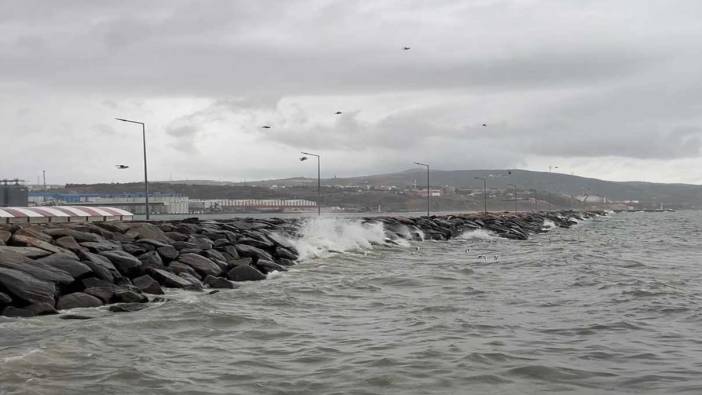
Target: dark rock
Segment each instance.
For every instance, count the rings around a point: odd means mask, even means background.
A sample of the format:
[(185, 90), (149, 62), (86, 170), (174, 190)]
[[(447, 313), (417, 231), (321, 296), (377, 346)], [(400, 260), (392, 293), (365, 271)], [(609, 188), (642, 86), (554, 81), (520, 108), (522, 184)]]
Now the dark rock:
[(105, 287), (112, 288), (116, 285), (114, 283), (106, 281), (105, 280), (93, 277), (89, 277), (82, 280), (81, 281), (82, 285), (83, 283), (84, 288), (99, 287)]
[(131, 290), (120, 288), (115, 288), (113, 300), (120, 303), (144, 303), (148, 302), (148, 298), (142, 294)]
[(214, 244), (212, 241), (206, 238), (202, 237), (192, 237), (187, 241), (190, 243), (195, 245), (195, 248), (197, 248), (201, 250), (205, 250), (212, 249)]
[(88, 252), (82, 252), (81, 254), (83, 258), (82, 262), (91, 268), (97, 277), (109, 282), (112, 283), (117, 279), (122, 277), (121, 273), (117, 269), (106, 257)]
[(283, 272), (288, 270), (286, 267), (271, 261), (260, 259), (253, 265), (263, 273), (267, 274), (271, 272), (276, 271)]
[(164, 243), (168, 243), (172, 242), (161, 229), (157, 226), (152, 224), (146, 223), (135, 223), (130, 226), (129, 230), (124, 234), (128, 236), (138, 240), (142, 239), (146, 239), (159, 241)]
[(72, 229), (63, 227), (59, 228), (54, 228), (46, 229), (44, 232), (52, 236), (57, 239), (67, 237), (71, 238), (78, 242), (99, 242), (103, 240), (103, 238), (93, 233), (87, 232), (83, 232)]
[(226, 262), (226, 259), (224, 255), (220, 252), (216, 250), (213, 249), (202, 251), (202, 255), (211, 260), (216, 261)]
[(262, 259), (266, 260), (273, 261), (274, 259), (271, 254), (259, 248), (250, 245), (244, 244), (237, 244), (236, 249), (241, 257), (251, 257), (257, 259)]
[(189, 236), (185, 234), (178, 232), (167, 232), (166, 235), (171, 239), (175, 241), (184, 242), (188, 240)]
[(266, 235), (269, 239), (279, 246), (291, 251), (295, 254), (300, 254), (297, 250), (290, 242), (286, 237), (279, 234), (280, 233), (272, 232)]
[(83, 292), (90, 295), (98, 298), (105, 304), (111, 303), (113, 299), (115, 288), (112, 284), (108, 286), (99, 286), (87, 287)]
[(289, 259), (283, 258), (279, 258), (278, 261), (278, 263), (284, 266), (294, 266), (295, 264), (295, 262)]
[(83, 315), (73, 314), (63, 314), (59, 316), (60, 319), (69, 320), (86, 320), (95, 318), (95, 317)]
[(266, 277), (266, 275), (262, 273), (257, 269), (253, 267), (246, 265), (239, 265), (230, 270), (227, 274), (227, 278), (233, 281), (255, 281), (264, 280)]
[(221, 292), (217, 289), (213, 290), (212, 290), (207, 293), (208, 295), (212, 295)]
[(32, 317), (35, 315), (34, 314), (31, 310), (23, 308), (20, 308), (12, 306), (8, 306), (2, 311), (2, 315), (10, 317), (23, 318)]
[(237, 246), (242, 244), (251, 246), (256, 247), (262, 249), (272, 248), (275, 246), (273, 242), (266, 240), (248, 237), (242, 237), (237, 240)]
[(149, 274), (161, 284), (167, 287), (178, 288), (187, 288), (192, 285), (190, 282), (177, 275), (162, 269), (148, 269)]
[(169, 244), (158, 240), (148, 239), (140, 239), (139, 238), (138, 243), (142, 245), (146, 245), (150, 246), (154, 249), (162, 247), (167, 247), (171, 245)]
[(104, 251), (99, 254), (109, 259), (119, 271), (121, 274), (129, 276), (130, 274), (134, 273), (141, 267), (142, 263), (140, 260), (129, 254), (123, 251), (116, 250), (114, 251)]
[(197, 273), (193, 268), (186, 264), (178, 261), (174, 261), (169, 264), (168, 269), (170, 271), (176, 274), (180, 274), (181, 273), (186, 272), (194, 276), (199, 277)]
[(209, 275), (204, 278), (204, 283), (211, 288), (215, 288), (232, 289), (238, 287), (237, 285), (226, 279), (221, 277), (216, 277)]
[(186, 272), (184, 272), (177, 275), (188, 281), (191, 285), (185, 288), (185, 289), (195, 291), (200, 291), (203, 289), (203, 285), (201, 281), (196, 277)]
[(115, 305), (109, 306), (108, 310), (112, 312), (118, 313), (129, 312), (134, 312), (142, 310), (148, 307), (148, 305), (143, 303), (122, 303)]
[(96, 225), (108, 231), (116, 233), (125, 233), (130, 227), (129, 223), (114, 221), (108, 222), (100, 222), (96, 223)]
[(0, 292), (0, 305), (10, 304), (12, 302), (12, 298), (8, 295), (6, 293)]
[(4, 252), (10, 252), (34, 259), (44, 257), (53, 254), (52, 252), (33, 247), (26, 247), (8, 246), (0, 245), (0, 254)]
[(41, 240), (48, 243), (52, 242), (53, 238), (49, 235), (43, 232), (40, 228), (33, 226), (27, 226), (17, 230), (14, 234), (17, 235), (25, 236)]
[(69, 250), (75, 252), (82, 250), (84, 247), (80, 246), (77, 241), (73, 237), (69, 236), (64, 236), (55, 240), (56, 244), (61, 247)]
[(142, 270), (151, 267), (164, 269), (165, 267), (161, 258), (157, 251), (151, 251), (146, 253), (139, 256), (138, 258), (142, 263)]
[(4, 230), (0, 229), (0, 245), (3, 245), (7, 243), (10, 239), (12, 235), (12, 233), (6, 230)]
[(81, 292), (77, 292), (69, 294), (60, 297), (58, 300), (56, 305), (59, 310), (71, 309), (74, 308), (97, 307), (102, 306), (103, 302), (99, 299), (91, 295)]
[(50, 266), (68, 273), (74, 278), (80, 278), (93, 272), (89, 266), (68, 255), (60, 254), (54, 254), (37, 260), (35, 262)]
[(123, 250), (131, 255), (136, 256), (146, 253), (146, 252), (154, 249), (150, 246), (149, 247), (151, 248), (146, 248), (142, 245), (141, 244), (133, 243), (129, 242), (131, 243), (122, 243), (122, 248)]
[(54, 253), (63, 253), (76, 256), (74, 253), (68, 250), (39, 239), (33, 237), (17, 234), (12, 235), (12, 241), (16, 244), (20, 246), (32, 247), (37, 248), (48, 251)]
[(192, 243), (183, 241), (177, 241), (172, 243), (172, 246), (179, 251), (181, 250), (188, 249), (197, 249), (196, 245)]
[(147, 274), (133, 279), (133, 282), (135, 286), (145, 293), (154, 294), (164, 294), (164, 293), (159, 284), (155, 279)]
[(225, 238), (222, 238), (214, 240), (214, 248), (219, 249), (223, 248), (227, 246), (231, 246), (233, 245), (231, 241), (229, 239)]
[(54, 307), (53, 302), (52, 304), (44, 303), (35, 303), (29, 305), (23, 308), (31, 311), (35, 316), (58, 314), (58, 311)]
[(277, 257), (289, 259), (295, 261), (298, 257), (298, 255), (292, 251), (284, 247), (278, 246), (275, 250), (275, 254)]
[(178, 250), (171, 246), (167, 246), (165, 247), (161, 247), (157, 249), (157, 251), (162, 258), (168, 262), (169, 262), (176, 259), (179, 255), (179, 254)]
[(188, 235), (191, 234), (196, 234), (201, 232), (202, 228), (198, 225), (195, 223), (188, 223), (184, 221), (181, 221), (176, 227), (176, 231), (180, 233)]
[(188, 265), (194, 269), (203, 276), (208, 275), (218, 276), (223, 270), (215, 263), (211, 260), (202, 256), (195, 254), (181, 254), (178, 259), (178, 262), (184, 263)]
[(39, 280), (65, 285), (72, 283), (75, 279), (68, 273), (54, 267), (37, 262), (20, 255), (7, 252), (0, 253), (0, 267), (16, 270), (27, 274)]
[(118, 250), (122, 247), (118, 244), (113, 242), (107, 241), (103, 241), (101, 242), (86, 242), (78, 243), (82, 246), (89, 249), (91, 252), (98, 253), (106, 251)]

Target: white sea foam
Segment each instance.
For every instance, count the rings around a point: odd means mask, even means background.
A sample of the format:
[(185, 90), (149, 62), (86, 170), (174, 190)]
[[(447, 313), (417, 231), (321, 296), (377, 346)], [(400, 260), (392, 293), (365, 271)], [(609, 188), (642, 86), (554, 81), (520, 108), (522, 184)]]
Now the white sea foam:
[[(298, 250), (301, 259), (325, 256), (335, 252), (357, 251), (372, 248), (373, 244), (385, 244), (386, 236), (382, 223), (363, 223), (359, 220), (355, 220), (333, 217), (323, 217), (307, 219), (299, 230), (300, 238), (289, 239), (290, 243)], [(398, 244), (402, 243), (398, 240), (393, 240)]]
[(543, 223), (542, 228), (544, 230), (550, 230), (556, 228), (556, 224), (551, 220), (549, 219), (545, 219)]
[(499, 239), (495, 235), (488, 231), (484, 229), (474, 229), (476, 230), (465, 231), (460, 237), (461, 239), (468, 240), (495, 240)]

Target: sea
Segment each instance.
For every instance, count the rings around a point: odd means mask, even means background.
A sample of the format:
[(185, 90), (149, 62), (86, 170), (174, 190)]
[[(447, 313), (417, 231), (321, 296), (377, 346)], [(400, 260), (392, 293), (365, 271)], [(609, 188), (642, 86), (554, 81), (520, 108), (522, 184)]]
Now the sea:
[(468, 232), (451, 241), (415, 241), (386, 246), (382, 226), (365, 224), (356, 218), (326, 217), (308, 219), (301, 230), (302, 237), (293, 241), (303, 257), (289, 272), (271, 274), (266, 281), (241, 283), (239, 288), (213, 294), (168, 290), (165, 300), (133, 313), (111, 313), (103, 308), (74, 310), (69, 313), (95, 316), (88, 320), (64, 320), (57, 316), (20, 319), (0, 317), (0, 394), (531, 394), (552, 393), (583, 394), (702, 394), (702, 213), (693, 211), (658, 213), (618, 213), (586, 220), (566, 230), (544, 223), (549, 231), (522, 241), (501, 239), (485, 231)]

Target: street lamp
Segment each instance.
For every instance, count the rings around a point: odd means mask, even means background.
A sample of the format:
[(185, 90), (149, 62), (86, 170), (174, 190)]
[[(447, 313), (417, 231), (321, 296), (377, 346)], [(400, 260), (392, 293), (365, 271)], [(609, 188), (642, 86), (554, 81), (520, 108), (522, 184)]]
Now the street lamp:
[(483, 181), (484, 191), (484, 213), (487, 214), (487, 200), (486, 177), (473, 177), (476, 179), (481, 180)]
[(518, 206), (517, 193), (517, 185), (515, 184), (507, 184), (507, 186), (512, 186), (514, 189), (514, 210), (515, 214), (517, 213), (518, 209), (517, 204)]
[(145, 124), (142, 122), (130, 120), (119, 118), (115, 118), (116, 120), (131, 123), (138, 124), (142, 126), (143, 147), (144, 165), (144, 179), (145, 201), (145, 208), (146, 220), (148, 221), (150, 218), (149, 192), (148, 187), (147, 157), (146, 147), (145, 132)]
[[(318, 200), (317, 204), (318, 208), (318, 216), (321, 215), (321, 178), (320, 155), (311, 153), (304, 152), (300, 152), (304, 155), (307, 155), (316, 157), (317, 158), (318, 172), (317, 182), (318, 186), (317, 190), (318, 194)], [(300, 158), (300, 161), (304, 161), (308, 159), (308, 158), (304, 156)]]
[(428, 164), (417, 162), (413, 163), (417, 165), (426, 167), (427, 171), (427, 217), (431, 216), (430, 215), (430, 200), (431, 196), (430, 189), (430, 165)]

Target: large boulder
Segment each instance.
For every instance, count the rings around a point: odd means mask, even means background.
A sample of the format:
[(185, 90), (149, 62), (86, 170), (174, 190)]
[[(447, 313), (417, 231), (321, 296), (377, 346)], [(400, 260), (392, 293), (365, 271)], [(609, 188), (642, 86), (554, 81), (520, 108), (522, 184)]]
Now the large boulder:
[(33, 238), (41, 240), (45, 242), (50, 243), (53, 239), (51, 236), (43, 232), (42, 229), (36, 226), (25, 226), (15, 231), (15, 235), (27, 236)]
[(158, 226), (148, 223), (135, 223), (130, 226), (129, 230), (125, 232), (126, 236), (132, 237), (137, 240), (144, 239), (149, 239), (159, 241), (164, 243), (168, 243), (173, 242), (166, 235)]
[(60, 254), (54, 254), (37, 260), (35, 262), (50, 266), (68, 273), (75, 278), (79, 278), (84, 276), (93, 272), (89, 266), (68, 255)]
[(159, 254), (155, 251), (150, 251), (139, 256), (138, 258), (142, 263), (142, 271), (150, 267), (157, 268), (161, 268), (161, 269), (165, 268), (164, 264)]
[(252, 246), (263, 249), (272, 248), (276, 245), (269, 240), (261, 238), (246, 237), (242, 237), (237, 240), (237, 245), (243, 244)]
[(237, 244), (236, 249), (238, 253), (242, 257), (251, 257), (255, 259), (262, 259), (266, 260), (273, 261), (274, 259), (270, 253), (254, 246), (249, 245), (245, 244)]
[(79, 245), (75, 238), (71, 236), (63, 236), (55, 240), (56, 245), (74, 252), (80, 251), (85, 248)]
[(114, 294), (114, 301), (117, 303), (144, 303), (148, 302), (148, 298), (144, 295), (137, 291), (129, 289), (121, 288), (116, 288)]
[(192, 285), (190, 282), (175, 274), (161, 269), (148, 269), (149, 274), (161, 284), (167, 287), (176, 288), (187, 288)]
[(5, 293), (1, 292), (0, 293), (0, 305), (4, 305), (9, 304), (13, 301), (12, 300), (11, 296)]
[(46, 229), (44, 232), (52, 236), (57, 239), (65, 237), (70, 237), (79, 242), (99, 242), (103, 240), (103, 238), (96, 234), (88, 232), (84, 232), (64, 227), (54, 228)]
[(295, 260), (299, 257), (296, 253), (289, 249), (284, 247), (278, 246), (275, 249), (275, 255), (280, 258), (283, 258), (293, 260)]
[(6, 230), (0, 229), (0, 245), (5, 245), (10, 239), (12, 235), (12, 233)]
[(157, 281), (153, 278), (150, 275), (146, 274), (133, 279), (133, 284), (143, 292), (151, 294), (164, 294), (163, 290)]
[(202, 290), (204, 286), (200, 280), (196, 277), (186, 272), (184, 272), (177, 275), (179, 276), (186, 280), (190, 283), (190, 286), (186, 287), (185, 289), (193, 291), (200, 291)]
[(0, 243), (0, 253), (7, 251), (13, 252), (24, 256), (28, 258), (32, 258), (32, 259), (44, 257), (53, 254), (52, 252), (45, 250), (33, 247), (25, 247), (9, 246), (5, 246)]
[(172, 272), (172, 273), (179, 274), (183, 272), (186, 272), (191, 274), (194, 276), (199, 276), (195, 270), (190, 266), (184, 263), (177, 261), (172, 261), (168, 266), (168, 270)]
[(286, 267), (271, 261), (260, 259), (253, 265), (263, 273), (267, 274), (274, 271), (283, 272), (288, 270)]
[(197, 237), (193, 236), (187, 241), (190, 243), (194, 244), (196, 249), (205, 250), (212, 249), (214, 245), (213, 241), (209, 239), (202, 237)]
[(64, 285), (72, 283), (75, 279), (68, 273), (64, 271), (51, 266), (40, 263), (27, 258), (21, 255), (7, 252), (0, 254), (0, 267), (2, 267), (24, 272), (40, 280)]
[(104, 251), (99, 254), (103, 256), (110, 260), (119, 271), (121, 274), (128, 276), (134, 273), (142, 266), (142, 262), (140, 260), (126, 252), (118, 250), (112, 251)]
[(167, 262), (174, 260), (178, 257), (179, 253), (177, 249), (172, 246), (168, 246), (164, 247), (160, 247), (156, 249), (161, 258)]
[(82, 252), (83, 260), (81, 261), (91, 268), (97, 277), (110, 283), (114, 283), (116, 279), (123, 277), (117, 269), (106, 257), (88, 252)]
[(115, 290), (115, 287), (111, 285), (107, 286), (100, 286), (90, 287), (86, 288), (83, 292), (92, 296), (96, 297), (101, 300), (105, 305), (112, 302)]
[(117, 243), (105, 240), (100, 242), (84, 242), (78, 243), (82, 246), (89, 249), (91, 252), (98, 253), (106, 251), (120, 250), (121, 246)]
[(178, 258), (178, 262), (184, 263), (191, 267), (203, 276), (210, 275), (214, 276), (218, 276), (222, 271), (219, 265), (218, 265), (211, 260), (202, 256), (195, 254), (186, 253), (179, 256)]
[(251, 266), (245, 265), (239, 265), (230, 270), (227, 274), (227, 278), (233, 281), (255, 281), (264, 280), (266, 277), (266, 275), (255, 268)]
[(60, 297), (56, 304), (57, 309), (62, 310), (75, 308), (98, 307), (103, 305), (103, 302), (98, 298), (89, 294), (81, 292), (75, 292)]
[(75, 256), (75, 254), (68, 250), (49, 243), (45, 241), (32, 237), (15, 233), (11, 240), (16, 244), (22, 246), (38, 248), (44, 250), (48, 251), (52, 253), (63, 253)]
[(29, 303), (46, 303), (53, 304), (56, 293), (56, 288), (54, 284), (50, 282), (40, 280), (24, 272), (8, 268), (0, 267), (0, 283), (13, 297)]
[(233, 289), (239, 286), (230, 281), (224, 278), (220, 277), (216, 277), (209, 275), (204, 278), (203, 282), (211, 288), (220, 289)]

